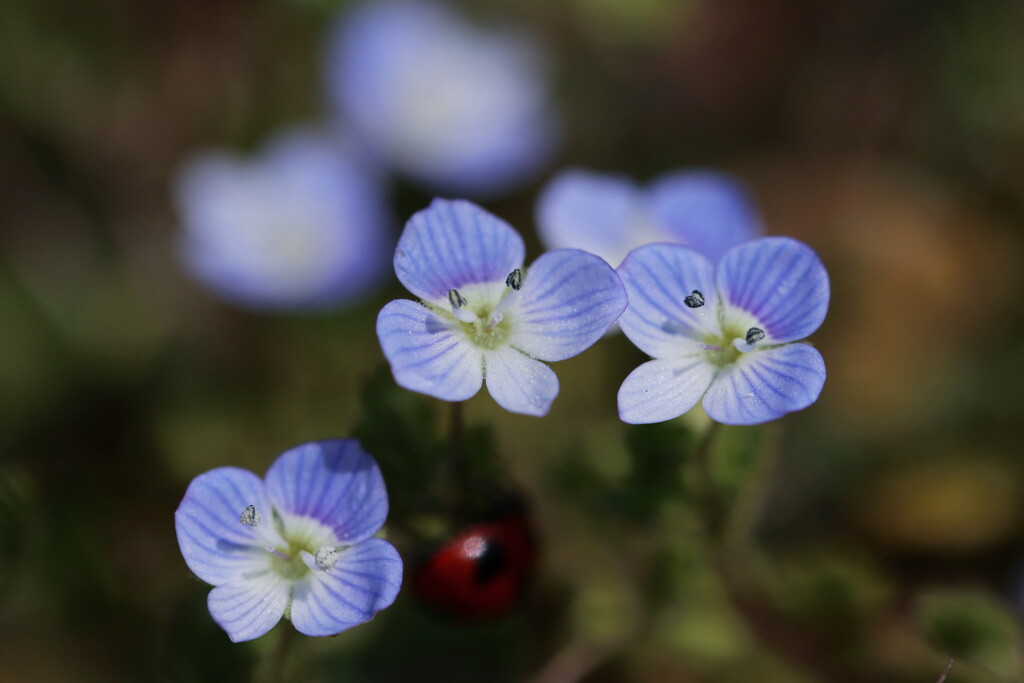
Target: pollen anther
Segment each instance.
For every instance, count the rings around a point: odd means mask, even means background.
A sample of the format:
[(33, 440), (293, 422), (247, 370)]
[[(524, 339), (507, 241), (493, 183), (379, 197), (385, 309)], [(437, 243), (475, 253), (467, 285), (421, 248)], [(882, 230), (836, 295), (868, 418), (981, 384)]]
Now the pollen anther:
[(505, 283), (509, 287), (516, 291), (520, 290), (522, 283), (522, 273), (520, 268), (515, 268), (507, 277)]
[(705, 299), (701, 291), (694, 289), (692, 293), (684, 298), (684, 302), (687, 307), (693, 309), (701, 307), (705, 304)]
[(765, 338), (766, 334), (761, 328), (756, 327), (752, 327), (746, 332), (745, 340), (747, 344), (753, 344)]
[(315, 563), (317, 568), (323, 571), (329, 571), (336, 565), (340, 552), (339, 548), (331, 546), (324, 546), (318, 549), (314, 557)]
[(252, 527), (256, 527), (260, 525), (261, 521), (261, 517), (259, 511), (255, 506), (250, 504), (244, 508), (240, 516), (240, 523)]
[(450, 289), (448, 293), (448, 299), (454, 311), (457, 310), (464, 306), (468, 303), (468, 300), (459, 293), (457, 289)]

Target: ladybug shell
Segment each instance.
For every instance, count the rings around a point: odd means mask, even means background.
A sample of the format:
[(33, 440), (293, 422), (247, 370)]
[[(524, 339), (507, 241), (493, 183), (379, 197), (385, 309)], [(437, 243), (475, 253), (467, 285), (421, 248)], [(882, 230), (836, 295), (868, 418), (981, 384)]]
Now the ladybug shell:
[(535, 549), (531, 533), (524, 515), (516, 514), (475, 524), (462, 530), (438, 548), (416, 571), (413, 577), (413, 590), (422, 601), (458, 618), (470, 620), (497, 616), (509, 610), (516, 602), (534, 563)]

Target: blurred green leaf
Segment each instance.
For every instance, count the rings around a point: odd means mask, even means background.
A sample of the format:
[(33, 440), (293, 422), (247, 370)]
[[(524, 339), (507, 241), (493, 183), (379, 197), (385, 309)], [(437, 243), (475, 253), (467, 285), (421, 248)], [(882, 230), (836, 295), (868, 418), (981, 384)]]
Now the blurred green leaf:
[(997, 673), (1020, 681), (1024, 676), (1024, 670), (1018, 649), (1022, 634), (1018, 620), (991, 595), (980, 590), (964, 589), (931, 592), (923, 595), (918, 599), (914, 612), (915, 621), (925, 636), (938, 650), (953, 657), (964, 659)]

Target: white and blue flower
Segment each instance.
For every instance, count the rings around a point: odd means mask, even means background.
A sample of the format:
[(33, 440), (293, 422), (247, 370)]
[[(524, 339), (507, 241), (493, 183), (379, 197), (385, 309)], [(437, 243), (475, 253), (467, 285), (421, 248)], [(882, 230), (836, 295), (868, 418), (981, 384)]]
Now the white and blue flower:
[(218, 297), (247, 308), (266, 311), (312, 310), (340, 306), (354, 302), (382, 280), (391, 243), (381, 181), (366, 163), (340, 144), (334, 134), (321, 130), (299, 128), (276, 136), (253, 158), (243, 158), (223, 149), (199, 153), (184, 164), (177, 177), (176, 200), (184, 229), (180, 250), (185, 267), (195, 278)]
[(195, 575), (214, 586), (208, 597), (209, 612), (234, 642), (250, 640), (267, 633), (283, 617), (288, 617), (299, 632), (312, 636), (328, 636), (365, 622), (394, 601), (402, 581), (403, 564), (396, 550), (385, 540), (374, 537), (387, 517), (388, 499), (378, 466), (355, 439), (311, 442), (286, 451), (272, 464), (264, 480), (244, 468), (220, 467), (194, 478), (175, 514), (177, 536), (185, 562)]
[(559, 125), (548, 95), (547, 62), (542, 50), (529, 36), (513, 31), (472, 27), (445, 4), (423, 0), (384, 0), (367, 2), (342, 17), (329, 43), (325, 68), (326, 89), (333, 107), (385, 163), (432, 188), (474, 196), (493, 195), (512, 190), (532, 179), (554, 152)]
[(691, 247), (713, 262), (735, 245), (758, 236), (764, 231), (749, 193), (735, 180), (724, 173), (709, 171), (676, 171), (660, 176), (643, 188), (624, 175), (598, 173), (582, 169), (568, 169), (558, 174), (546, 185), (538, 199), (536, 212), (539, 235), (548, 248), (578, 248), (600, 256), (616, 267), (632, 249), (649, 243), (662, 242), (678, 243)]
[(387, 304), (378, 316), (377, 333), (396, 380), (403, 387), (449, 401), (461, 401), (476, 395), (484, 381), (496, 402), (509, 411), (538, 416), (546, 414), (559, 389), (557, 376), (545, 363), (576, 356), (597, 341), (627, 306), (626, 293), (614, 270), (600, 258), (579, 250), (567, 249), (546, 252), (527, 269), (523, 267), (525, 248), (521, 236), (508, 224), (468, 201), (437, 200), (409, 220), (398, 243), (394, 261), (397, 278), (422, 301), (397, 300)]
[(629, 294), (629, 307), (619, 320), (620, 328), (635, 345), (654, 359), (637, 367), (625, 380), (618, 393), (619, 415), (626, 423), (650, 423), (672, 419), (692, 409), (699, 401), (712, 420), (727, 424), (758, 424), (809, 406), (818, 399), (826, 377), (824, 362), (816, 348), (799, 342), (818, 329), (826, 316), (830, 292), (827, 271), (814, 251), (794, 239), (774, 236), (744, 243), (727, 252), (717, 266), (690, 248), (669, 244), (651, 244), (632, 251), (617, 270)]

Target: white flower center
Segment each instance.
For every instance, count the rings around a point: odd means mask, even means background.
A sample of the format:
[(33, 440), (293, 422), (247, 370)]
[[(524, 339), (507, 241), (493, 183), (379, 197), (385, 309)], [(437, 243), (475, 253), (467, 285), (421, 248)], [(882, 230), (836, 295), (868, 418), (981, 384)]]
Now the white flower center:
[(343, 547), (338, 541), (333, 530), (312, 517), (284, 514), (275, 509), (271, 509), (273, 529), (268, 528), (259, 510), (253, 505), (248, 505), (241, 513), (240, 522), (253, 528), (269, 554), (270, 569), (281, 577), (291, 581), (296, 581), (309, 573), (312, 568), (327, 571), (333, 568)]

